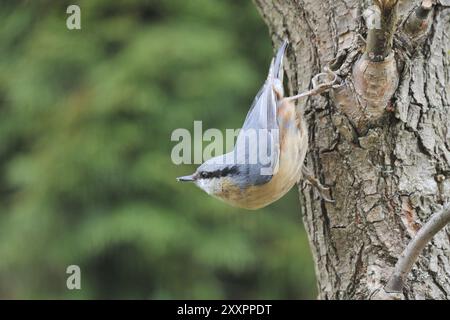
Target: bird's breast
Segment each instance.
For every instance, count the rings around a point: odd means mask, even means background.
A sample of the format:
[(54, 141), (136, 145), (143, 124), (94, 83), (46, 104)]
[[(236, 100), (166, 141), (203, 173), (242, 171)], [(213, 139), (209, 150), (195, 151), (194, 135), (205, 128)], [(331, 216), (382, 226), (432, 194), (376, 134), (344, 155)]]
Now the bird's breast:
[(279, 164), (276, 171), (268, 182), (260, 185), (251, 185), (239, 186), (233, 183), (233, 180), (229, 178), (224, 179), (220, 192), (216, 196), (225, 201), (235, 206), (250, 209), (257, 209), (266, 206), (282, 197), (285, 194), (298, 182), (301, 177), (301, 171), (306, 154), (307, 148), (308, 140), (305, 121), (295, 113), (294, 105), (290, 104), (288, 105), (281, 105), (279, 109), (280, 143), (280, 151)]

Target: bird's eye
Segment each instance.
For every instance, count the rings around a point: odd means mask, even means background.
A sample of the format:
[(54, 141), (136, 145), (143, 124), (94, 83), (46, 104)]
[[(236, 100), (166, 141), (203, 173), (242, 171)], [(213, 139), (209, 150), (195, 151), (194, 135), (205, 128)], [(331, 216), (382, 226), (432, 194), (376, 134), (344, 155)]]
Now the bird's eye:
[(208, 173), (204, 171), (202, 172), (200, 172), (200, 177), (204, 179), (208, 178)]

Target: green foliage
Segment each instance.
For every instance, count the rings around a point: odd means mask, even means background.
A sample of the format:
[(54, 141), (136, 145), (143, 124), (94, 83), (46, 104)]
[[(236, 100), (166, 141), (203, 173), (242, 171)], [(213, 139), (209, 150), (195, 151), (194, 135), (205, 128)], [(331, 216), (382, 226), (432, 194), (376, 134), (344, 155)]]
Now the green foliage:
[[(251, 2), (207, 0), (133, 1), (88, 0), (79, 2), (82, 14), (82, 30), (68, 30), (65, 25), (67, 1), (40, 1), (2, 1), (0, 37), (0, 298), (313, 298), (315, 290), (313, 269), (305, 232), (302, 227), (295, 191), (274, 205), (256, 212), (237, 210), (211, 198), (191, 185), (176, 183), (175, 177), (190, 173), (196, 166), (174, 166), (171, 161), (171, 131), (181, 127), (192, 129), (194, 120), (203, 120), (204, 128), (239, 128), (256, 92), (263, 81), (272, 53), (267, 31)], [(69, 291), (66, 287), (66, 267), (72, 264), (80, 265), (82, 272), (82, 291)]]

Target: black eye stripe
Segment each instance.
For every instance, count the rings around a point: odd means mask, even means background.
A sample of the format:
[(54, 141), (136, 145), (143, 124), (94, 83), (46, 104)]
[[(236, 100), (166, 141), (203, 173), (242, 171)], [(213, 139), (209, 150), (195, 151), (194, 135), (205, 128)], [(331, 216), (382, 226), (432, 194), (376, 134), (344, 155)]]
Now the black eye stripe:
[(206, 171), (200, 172), (200, 177), (204, 179), (217, 178), (228, 176), (233, 174), (237, 174), (239, 171), (237, 167), (235, 166), (231, 167), (227, 167), (221, 170), (218, 170), (210, 172)]

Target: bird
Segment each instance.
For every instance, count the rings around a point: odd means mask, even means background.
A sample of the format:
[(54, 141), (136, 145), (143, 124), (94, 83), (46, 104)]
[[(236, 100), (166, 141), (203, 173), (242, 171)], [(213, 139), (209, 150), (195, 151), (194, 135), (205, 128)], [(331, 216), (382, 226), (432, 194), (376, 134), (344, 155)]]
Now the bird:
[(310, 175), (303, 164), (308, 150), (308, 128), (302, 111), (297, 109), (293, 101), (303, 95), (291, 97), (285, 97), (284, 93), (283, 80), (284, 73), (283, 62), (288, 45), (288, 41), (284, 40), (271, 62), (267, 78), (254, 99), (232, 151), (226, 154), (214, 157), (201, 164), (193, 174), (176, 178), (181, 182), (192, 182), (208, 194), (233, 206), (250, 210), (260, 209), (276, 201), (282, 197), (296, 184), (301, 180), (304, 173), (312, 184), (317, 187), (321, 187), (320, 183)]

